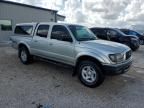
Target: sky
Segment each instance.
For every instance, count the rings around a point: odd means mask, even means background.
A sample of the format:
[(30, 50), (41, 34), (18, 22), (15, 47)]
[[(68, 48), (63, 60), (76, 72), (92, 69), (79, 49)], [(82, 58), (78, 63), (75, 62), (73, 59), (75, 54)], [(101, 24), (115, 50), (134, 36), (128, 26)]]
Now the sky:
[(66, 16), (65, 22), (82, 24), (87, 26), (90, 27), (95, 27), (93, 26), (102, 27), (112, 27), (125, 28), (129, 28), (144, 29), (144, 0), (8, 0), (11, 1), (18, 2), (22, 3), (27, 4), (38, 6), (51, 9), (58, 10), (58, 13), (62, 15)]

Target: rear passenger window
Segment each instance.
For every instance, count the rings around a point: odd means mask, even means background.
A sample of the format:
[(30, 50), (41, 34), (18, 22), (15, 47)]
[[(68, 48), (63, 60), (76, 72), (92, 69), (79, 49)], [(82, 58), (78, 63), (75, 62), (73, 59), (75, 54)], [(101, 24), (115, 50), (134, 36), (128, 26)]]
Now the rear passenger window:
[(32, 34), (33, 26), (28, 26), (30, 25), (26, 26), (22, 25), (24, 26), (16, 26), (14, 33), (16, 34), (27, 35), (31, 35)]
[(48, 33), (49, 29), (49, 25), (40, 25), (37, 30), (37, 31), (36, 35), (42, 37), (47, 38)]

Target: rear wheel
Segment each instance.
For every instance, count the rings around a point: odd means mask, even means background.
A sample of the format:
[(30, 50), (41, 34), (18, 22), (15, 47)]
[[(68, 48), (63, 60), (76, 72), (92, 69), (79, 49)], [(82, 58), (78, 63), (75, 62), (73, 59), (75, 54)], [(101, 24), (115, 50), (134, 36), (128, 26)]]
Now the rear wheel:
[(19, 53), (18, 51), (19, 55), (18, 53), (20, 59), (23, 64), (27, 64), (31, 62), (33, 60), (33, 56), (31, 55), (30, 54), (28, 50), (25, 46), (23, 46), (19, 48)]
[(82, 83), (87, 86), (92, 88), (95, 87), (96, 87), (103, 83), (103, 82), (105, 78), (105, 77), (101, 70), (97, 64), (91, 61), (83, 61), (81, 62), (80, 62), (78, 71), (79, 73), (79, 78)]

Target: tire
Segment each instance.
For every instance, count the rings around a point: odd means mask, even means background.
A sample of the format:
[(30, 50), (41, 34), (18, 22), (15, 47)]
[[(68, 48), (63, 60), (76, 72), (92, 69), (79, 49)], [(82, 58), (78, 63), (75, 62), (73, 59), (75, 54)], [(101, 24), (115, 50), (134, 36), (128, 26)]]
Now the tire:
[(81, 82), (82, 83), (86, 86), (92, 88), (97, 87), (102, 84), (105, 78), (105, 77), (100, 68), (97, 64), (91, 61), (83, 61), (79, 63), (78, 72), (79, 74), (78, 75), (79, 79)]
[(135, 47), (136, 46), (131, 46), (132, 51), (137, 51), (139, 48), (139, 46)]
[(30, 64), (28, 63), (32, 62), (33, 58), (32, 54), (31, 56), (28, 50), (25, 46), (23, 46), (19, 48), (18, 55), (20, 59), (20, 61), (24, 64)]

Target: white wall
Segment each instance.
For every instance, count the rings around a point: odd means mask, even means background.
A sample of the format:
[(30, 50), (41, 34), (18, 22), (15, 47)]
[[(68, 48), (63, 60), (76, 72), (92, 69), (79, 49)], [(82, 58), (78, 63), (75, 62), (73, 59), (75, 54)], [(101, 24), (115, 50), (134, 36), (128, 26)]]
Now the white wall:
[[(14, 31), (15, 24), (19, 23), (32, 22), (46, 22), (51, 21), (52, 18), (54, 22), (55, 20), (55, 14), (57, 13), (54, 13), (51, 11), (42, 10), (28, 7), (11, 4), (5, 3), (0, 2), (0, 20), (12, 20), (12, 28)], [(0, 31), (0, 41), (4, 40), (8, 40), (8, 37), (13, 34), (13, 31), (1, 31), (1, 28)]]
[(64, 21), (65, 19), (65, 17), (61, 17), (60, 15), (57, 15), (57, 21)]

